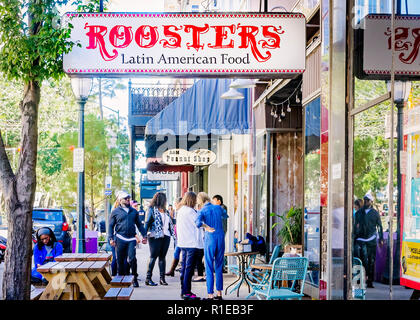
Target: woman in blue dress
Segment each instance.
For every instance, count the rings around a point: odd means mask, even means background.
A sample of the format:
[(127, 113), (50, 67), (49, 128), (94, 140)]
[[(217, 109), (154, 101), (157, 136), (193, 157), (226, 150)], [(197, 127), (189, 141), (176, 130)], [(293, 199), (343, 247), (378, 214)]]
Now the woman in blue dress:
[(34, 267), (31, 273), (31, 282), (37, 284), (44, 283), (42, 284), (47, 284), (48, 282), (37, 270), (37, 268), (49, 262), (55, 261), (54, 258), (63, 254), (63, 248), (62, 244), (58, 242), (53, 231), (47, 227), (43, 227), (38, 229), (36, 233), (37, 243), (33, 249), (34, 263)]

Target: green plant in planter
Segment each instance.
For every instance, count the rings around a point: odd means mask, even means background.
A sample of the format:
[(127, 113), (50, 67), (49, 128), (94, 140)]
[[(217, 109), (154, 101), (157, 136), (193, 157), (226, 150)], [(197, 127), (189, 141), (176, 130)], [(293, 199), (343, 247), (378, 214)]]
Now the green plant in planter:
[[(279, 217), (283, 222), (283, 226), (276, 235), (280, 237), (283, 248), (287, 245), (295, 245), (302, 244), (302, 208), (291, 207), (288, 211), (285, 211), (283, 215), (275, 214), (277, 213), (271, 213), (270, 216), (274, 216)], [(279, 222), (272, 224), (272, 229), (274, 229), (279, 223)]]

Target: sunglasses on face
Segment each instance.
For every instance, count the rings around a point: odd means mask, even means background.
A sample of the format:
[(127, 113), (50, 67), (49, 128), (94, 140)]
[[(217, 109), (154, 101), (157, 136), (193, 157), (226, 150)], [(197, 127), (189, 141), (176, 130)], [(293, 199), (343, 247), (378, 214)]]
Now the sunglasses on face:
[(130, 197), (125, 197), (127, 198), (122, 198), (125, 200), (130, 200)]

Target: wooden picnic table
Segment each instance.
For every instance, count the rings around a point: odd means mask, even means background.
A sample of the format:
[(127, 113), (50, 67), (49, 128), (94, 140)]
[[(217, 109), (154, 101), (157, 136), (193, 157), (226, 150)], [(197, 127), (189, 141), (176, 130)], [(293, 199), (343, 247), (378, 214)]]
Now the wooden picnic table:
[(239, 297), (239, 291), (242, 284), (244, 282), (246, 283), (248, 287), (248, 291), (250, 292), (250, 282), (249, 284), (250, 279), (248, 279), (247, 273), (249, 265), (249, 260), (251, 256), (259, 254), (259, 252), (243, 252), (237, 251), (239, 252), (228, 252), (223, 255), (228, 256), (234, 256), (238, 258), (239, 275), (238, 279), (228, 286), (225, 291), (225, 295), (227, 294), (227, 290), (232, 286), (236, 284), (236, 286), (228, 293), (232, 293), (235, 290), (237, 290), (237, 297)]
[(109, 261), (112, 257), (112, 253), (63, 253), (63, 254), (54, 258), (56, 262), (64, 262), (83, 261)]
[(97, 300), (102, 299), (111, 287), (111, 277), (106, 268), (108, 261), (100, 261), (78, 260), (79, 261), (50, 262), (36, 269), (48, 280), (48, 284), (41, 296), (39, 300), (79, 300), (83, 299), (90, 300)]

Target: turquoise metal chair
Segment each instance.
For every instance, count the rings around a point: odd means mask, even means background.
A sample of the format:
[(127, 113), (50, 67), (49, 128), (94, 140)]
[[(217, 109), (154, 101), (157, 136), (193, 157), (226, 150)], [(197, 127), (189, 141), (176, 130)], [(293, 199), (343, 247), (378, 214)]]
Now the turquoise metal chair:
[[(267, 270), (254, 270), (250, 270), (248, 274), (248, 278), (253, 282), (259, 284), (263, 283), (269, 276), (271, 271)], [(278, 258), (280, 253), (280, 246), (276, 245), (274, 248), (268, 264), (273, 264), (274, 260)]]
[(362, 261), (358, 258), (354, 257), (353, 259), (352, 274), (352, 291), (353, 297), (354, 299), (365, 300), (366, 296), (365, 270), (362, 264)]
[[(303, 293), (308, 264), (308, 261), (306, 257), (290, 257), (286, 258), (277, 258), (273, 263), (272, 269), (270, 273), (270, 277), (260, 284), (253, 284), (253, 291), (245, 298), (247, 299), (255, 294), (260, 301), (264, 296), (267, 300), (278, 299), (282, 300), (287, 299), (301, 299), (304, 295)], [(298, 282), (300, 282), (300, 288), (296, 293), (295, 289)], [(285, 284), (288, 286), (283, 286)]]

